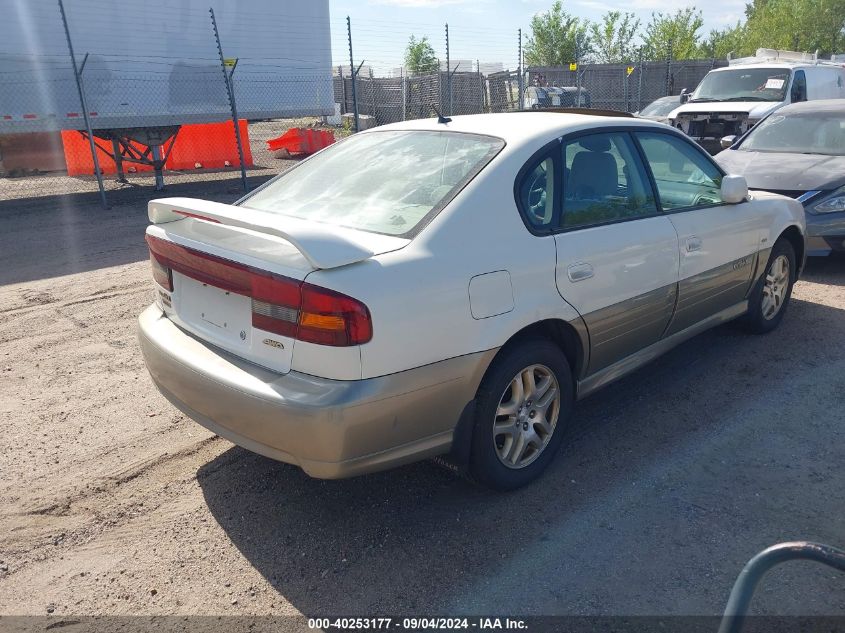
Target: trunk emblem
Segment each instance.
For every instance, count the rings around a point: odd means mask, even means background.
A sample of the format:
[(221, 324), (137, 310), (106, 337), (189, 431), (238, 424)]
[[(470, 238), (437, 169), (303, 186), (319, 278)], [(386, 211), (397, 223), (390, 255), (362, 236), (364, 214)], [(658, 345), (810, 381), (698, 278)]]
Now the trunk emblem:
[(262, 341), (265, 344), (275, 348), (283, 350), (285, 345), (281, 342), (270, 338), (267, 338)]
[(246, 338), (246, 332), (243, 330), (241, 330), (239, 334), (241, 340), (244, 341)]

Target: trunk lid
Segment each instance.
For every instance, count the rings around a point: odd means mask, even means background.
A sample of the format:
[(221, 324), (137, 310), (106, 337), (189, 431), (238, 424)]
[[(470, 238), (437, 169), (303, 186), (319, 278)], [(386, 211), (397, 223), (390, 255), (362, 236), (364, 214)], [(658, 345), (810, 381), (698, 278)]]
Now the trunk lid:
[[(168, 198), (150, 201), (148, 209), (152, 225), (146, 230), (152, 255), (170, 271), (171, 290), (158, 283), (156, 301), (169, 319), (196, 337), (245, 359), (281, 373), (291, 370), (300, 311), (283, 304), (292, 302), (267, 298), (297, 294), (310, 272), (348, 266), (380, 254), (400, 249), (410, 242), (406, 239), (331, 226), (230, 205), (186, 198)], [(292, 326), (271, 331), (266, 324), (269, 319)]]

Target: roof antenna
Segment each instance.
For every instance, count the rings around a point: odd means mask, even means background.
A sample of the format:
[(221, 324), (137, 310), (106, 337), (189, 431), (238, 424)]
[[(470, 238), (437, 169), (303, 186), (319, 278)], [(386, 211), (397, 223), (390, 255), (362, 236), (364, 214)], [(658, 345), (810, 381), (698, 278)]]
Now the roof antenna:
[(451, 123), (452, 119), (443, 115), (435, 105), (434, 103), (431, 103), (430, 106), (435, 112), (438, 116), (438, 124), (444, 124)]

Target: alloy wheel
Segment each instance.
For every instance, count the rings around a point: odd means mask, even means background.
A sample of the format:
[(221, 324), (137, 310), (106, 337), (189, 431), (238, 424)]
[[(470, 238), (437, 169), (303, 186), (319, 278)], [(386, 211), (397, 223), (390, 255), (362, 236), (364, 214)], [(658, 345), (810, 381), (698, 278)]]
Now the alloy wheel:
[(493, 426), (494, 444), (499, 460), (508, 468), (521, 469), (535, 461), (547, 446), (553, 434), (558, 421), (561, 397), (559, 384), (553, 372), (544, 365), (536, 364), (525, 368), (512, 379), (502, 396), (498, 405)]
[(790, 280), (790, 264), (787, 255), (780, 255), (772, 261), (766, 274), (763, 288), (761, 312), (764, 319), (771, 320), (780, 312), (785, 302)]

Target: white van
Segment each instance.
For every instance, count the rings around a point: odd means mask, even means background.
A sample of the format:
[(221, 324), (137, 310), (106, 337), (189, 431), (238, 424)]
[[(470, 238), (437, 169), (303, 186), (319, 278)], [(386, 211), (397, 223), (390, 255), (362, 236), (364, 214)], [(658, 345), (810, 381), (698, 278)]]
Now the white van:
[(739, 136), (771, 112), (787, 104), (809, 100), (845, 98), (845, 64), (839, 61), (819, 60), (815, 55), (768, 49), (758, 49), (754, 57), (729, 60), (729, 66), (710, 71), (691, 94), (681, 93), (682, 105), (669, 115), (670, 124), (686, 133), (712, 154), (721, 150), (720, 139), (727, 136)]

